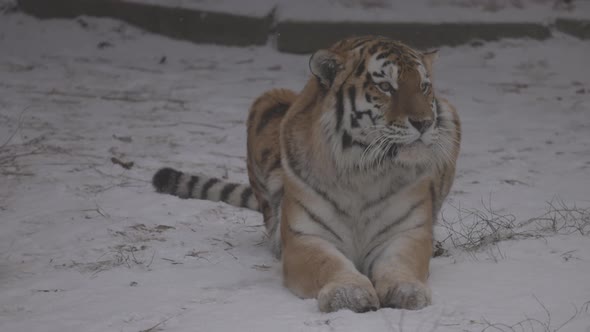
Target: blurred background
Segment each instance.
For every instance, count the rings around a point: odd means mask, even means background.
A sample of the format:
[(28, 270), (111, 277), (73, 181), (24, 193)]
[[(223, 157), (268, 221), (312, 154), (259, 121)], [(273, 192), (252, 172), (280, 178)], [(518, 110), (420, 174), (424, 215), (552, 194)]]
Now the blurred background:
[(228, 45), (262, 45), (271, 40), (279, 51), (298, 53), (307, 53), (330, 44), (336, 40), (352, 35), (377, 34), (399, 39), (416, 47), (425, 48), (460, 45), (468, 42), (497, 40), (501, 38), (522, 38), (547, 39), (550, 35), (550, 28), (580, 37), (590, 38), (590, 1), (586, 0), (417, 0), (413, 1), (385, 0), (301, 0), (297, 1), (279, 0), (116, 0), (19, 0), (19, 5), (26, 12), (42, 18), (59, 17), (73, 17), (81, 15), (118, 18), (149, 31), (180, 39)]
[[(46, 332), (299, 331), (573, 332), (590, 331), (590, 73), (590, 0), (254, 0), (0, 0), (0, 331)], [(185, 199), (156, 193), (150, 179), (159, 168), (166, 167), (248, 184), (246, 164), (246, 121), (251, 103), (263, 92), (276, 87), (301, 91), (309, 77), (309, 54), (343, 37), (368, 34), (387, 35), (423, 50), (440, 49), (433, 76), (435, 94), (455, 104), (461, 119), (463, 136), (455, 181), (435, 225), (435, 254), (431, 262), (432, 305), (417, 312), (386, 308), (360, 315), (346, 311), (319, 314), (316, 301), (298, 299), (282, 286), (281, 265), (268, 250), (260, 213), (217, 202)]]

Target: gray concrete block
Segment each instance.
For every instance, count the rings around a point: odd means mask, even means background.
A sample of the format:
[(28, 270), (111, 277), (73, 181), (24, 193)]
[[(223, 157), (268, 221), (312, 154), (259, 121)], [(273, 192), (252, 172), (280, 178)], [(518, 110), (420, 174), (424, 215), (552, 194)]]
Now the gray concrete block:
[(262, 45), (266, 43), (272, 20), (269, 8), (269, 15), (265, 17), (253, 17), (211, 12), (187, 8), (168, 7), (117, 0), (19, 0), (19, 6), (25, 12), (40, 18), (70, 18), (82, 15), (101, 17), (109, 17), (122, 20), (148, 31), (161, 34), (170, 37), (200, 43), (210, 43), (235, 46)]
[[(551, 37), (551, 30), (544, 23), (471, 22), (449, 23), (421, 23), (319, 22), (286, 20), (274, 22), (273, 8), (269, 8), (267, 16), (255, 17), (213, 12), (189, 8), (160, 6), (121, 0), (19, 0), (19, 5), (25, 12), (41, 18), (69, 18), (84, 15), (119, 19), (151, 32), (178, 39), (201, 43), (210, 43), (235, 46), (264, 45), (274, 30), (277, 34), (277, 47), (279, 51), (293, 53), (309, 53), (329, 45), (340, 39), (357, 35), (381, 35), (400, 40), (418, 49), (428, 49), (444, 46), (455, 46), (477, 41), (492, 41), (504, 38), (529, 38), (541, 40)], [(554, 26), (559, 31), (584, 39), (590, 39), (590, 20), (556, 19)]]
[(560, 19), (555, 20), (555, 27), (560, 31), (574, 36), (583, 39), (590, 39), (590, 21), (586, 20), (566, 19)]
[(426, 49), (444, 46), (454, 46), (464, 44), (474, 40), (489, 41), (498, 40), (502, 38), (529, 38), (542, 40), (550, 37), (550, 29), (542, 24), (528, 23), (365, 23), (345, 22), (337, 23), (315, 22), (279, 22), (277, 26), (277, 43), (279, 51), (294, 53), (309, 53), (320, 48), (326, 47), (338, 40), (350, 36), (369, 35), (381, 35), (396, 39), (420, 49)]

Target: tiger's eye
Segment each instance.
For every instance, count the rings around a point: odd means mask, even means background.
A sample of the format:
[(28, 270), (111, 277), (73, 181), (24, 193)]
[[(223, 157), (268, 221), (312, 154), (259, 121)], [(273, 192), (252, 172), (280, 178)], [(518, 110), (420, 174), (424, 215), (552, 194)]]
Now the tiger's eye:
[(423, 82), (422, 84), (421, 82), (421, 90), (424, 92), (422, 93), (427, 93), (431, 87), (431, 83), (427, 82)]
[(377, 85), (380, 90), (384, 92), (393, 92), (394, 90), (394, 89), (390, 83), (386, 82), (382, 82)]

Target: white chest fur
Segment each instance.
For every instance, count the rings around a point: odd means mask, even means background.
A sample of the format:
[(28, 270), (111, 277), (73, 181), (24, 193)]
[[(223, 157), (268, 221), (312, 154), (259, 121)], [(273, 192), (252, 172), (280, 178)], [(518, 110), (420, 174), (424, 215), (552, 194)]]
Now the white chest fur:
[(296, 231), (303, 233), (321, 237), (331, 242), (357, 265), (361, 265), (375, 247), (385, 244), (398, 233), (422, 224), (426, 216), (418, 208), (425, 198), (412, 194), (414, 188), (425, 174), (418, 175), (414, 168), (400, 168), (380, 174), (365, 174), (334, 179), (330, 184), (318, 183), (311, 186), (300, 182), (301, 187), (307, 194), (305, 198), (301, 198), (302, 211), (296, 217), (297, 221), (294, 227)]

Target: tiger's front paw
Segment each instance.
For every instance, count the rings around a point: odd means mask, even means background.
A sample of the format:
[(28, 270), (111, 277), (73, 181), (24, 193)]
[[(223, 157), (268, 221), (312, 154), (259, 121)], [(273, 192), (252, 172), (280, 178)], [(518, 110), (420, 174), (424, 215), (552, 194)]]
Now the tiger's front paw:
[(379, 299), (374, 288), (368, 279), (366, 283), (358, 284), (353, 284), (331, 283), (324, 286), (320, 291), (317, 298), (320, 311), (325, 312), (333, 312), (342, 309), (348, 309), (358, 313), (377, 310), (379, 307)]
[(417, 310), (425, 307), (431, 303), (431, 292), (429, 287), (420, 281), (412, 281), (410, 282), (407, 281), (403, 282), (397, 282), (388, 287), (379, 287), (377, 291), (379, 295), (380, 303), (382, 307), (386, 307), (402, 309)]

